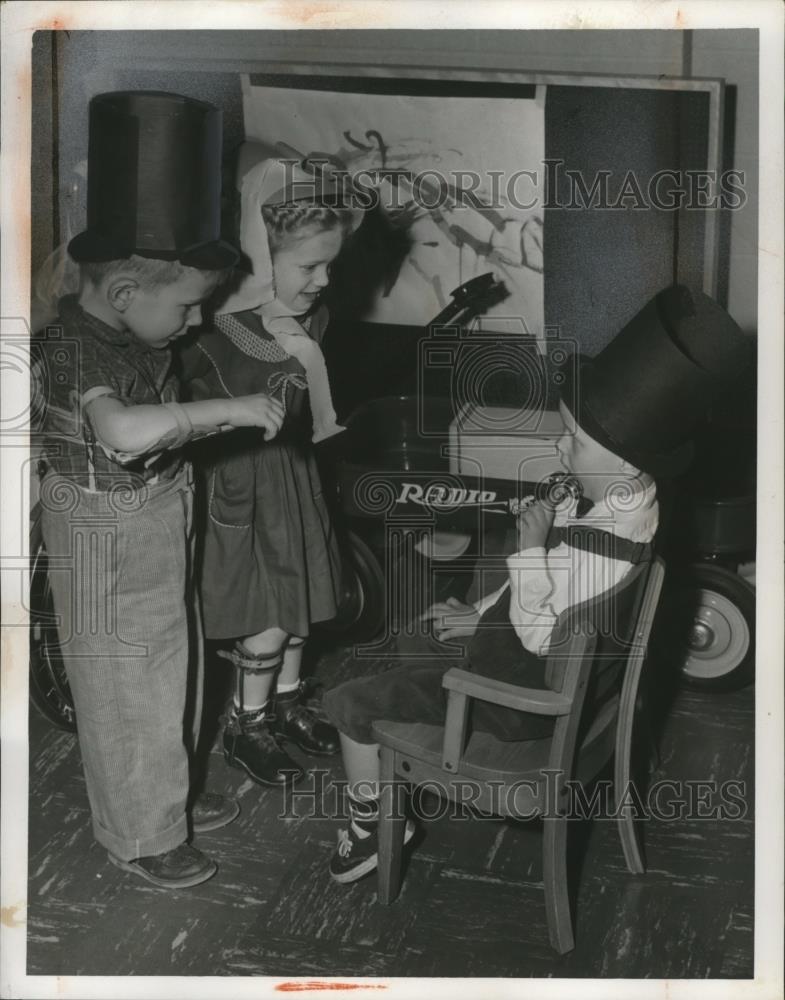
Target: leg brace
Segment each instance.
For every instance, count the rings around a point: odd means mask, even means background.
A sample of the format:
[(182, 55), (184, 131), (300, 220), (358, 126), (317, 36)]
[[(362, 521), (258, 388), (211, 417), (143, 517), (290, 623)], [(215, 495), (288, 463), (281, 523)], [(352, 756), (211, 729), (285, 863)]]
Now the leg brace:
[(239, 640), (231, 651), (219, 650), (218, 655), (231, 661), (234, 665), (237, 672), (239, 709), (241, 714), (244, 709), (244, 682), (246, 674), (259, 675), (277, 670), (282, 662), (285, 643), (276, 651), (256, 654), (248, 650)]

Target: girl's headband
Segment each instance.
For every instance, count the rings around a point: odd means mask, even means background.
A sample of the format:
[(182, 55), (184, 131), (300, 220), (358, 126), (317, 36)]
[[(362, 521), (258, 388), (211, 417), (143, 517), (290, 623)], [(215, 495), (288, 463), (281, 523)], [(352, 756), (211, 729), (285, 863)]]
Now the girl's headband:
[(284, 151), (293, 154), (292, 158), (262, 160), (246, 172), (241, 182), (241, 206), (240, 241), (242, 250), (251, 261), (253, 273), (245, 278), (240, 286), (221, 306), (220, 313), (237, 312), (256, 308), (274, 300), (275, 294), (272, 260), (267, 229), (261, 211), (262, 206), (272, 206), (296, 201), (313, 202), (351, 211), (352, 231), (359, 227), (364, 216), (364, 210), (357, 206), (355, 196), (357, 192), (341, 183), (336, 170), (304, 168), (302, 163), (311, 164), (310, 160), (303, 161), (295, 150), (287, 146)]
[(355, 231), (363, 221), (368, 194), (361, 191), (354, 183), (343, 165), (326, 154), (313, 152), (304, 158), (294, 147), (278, 142), (277, 147), (284, 156), (278, 162), (285, 166), (284, 182), (279, 190), (270, 194), (264, 204), (273, 205), (299, 201), (312, 201), (338, 210), (349, 211), (351, 218), (351, 230)]

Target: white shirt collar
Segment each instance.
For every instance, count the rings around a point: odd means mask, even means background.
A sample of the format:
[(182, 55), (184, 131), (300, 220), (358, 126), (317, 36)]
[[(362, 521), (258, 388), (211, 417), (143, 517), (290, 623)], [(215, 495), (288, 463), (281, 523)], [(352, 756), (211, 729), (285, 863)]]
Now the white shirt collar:
[(577, 523), (591, 525), (632, 541), (647, 543), (653, 539), (659, 520), (659, 512), (655, 485), (652, 481), (645, 489), (618, 490), (596, 503), (580, 521), (576, 519), (577, 502), (569, 497), (557, 508), (554, 520), (554, 526), (561, 527), (569, 523)]

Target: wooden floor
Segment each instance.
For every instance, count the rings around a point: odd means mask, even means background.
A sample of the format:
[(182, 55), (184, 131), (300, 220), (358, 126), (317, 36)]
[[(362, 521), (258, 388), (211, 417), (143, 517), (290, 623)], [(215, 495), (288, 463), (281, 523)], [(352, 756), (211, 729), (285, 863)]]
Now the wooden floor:
[[(693, 783), (693, 816), (651, 818), (644, 827), (648, 872), (636, 877), (627, 872), (613, 822), (606, 820), (572, 823), (570, 837), (577, 885), (576, 950), (558, 958), (548, 945), (541, 877), (540, 831), (536, 823), (515, 824), (485, 819), (461, 821), (442, 816), (424, 820), (410, 852), (402, 895), (390, 908), (379, 907), (373, 875), (347, 888), (331, 883), (327, 870), (343, 805), (329, 783), (343, 776), (338, 758), (310, 762), (327, 770), (322, 795), (298, 801), (286, 817), (281, 793), (260, 788), (226, 765), (215, 748), (209, 755), (208, 788), (234, 792), (242, 804), (242, 814), (233, 825), (200, 838), (199, 845), (219, 861), (219, 874), (202, 886), (178, 892), (161, 891), (107, 864), (104, 850), (93, 841), (76, 738), (51, 728), (31, 708), (28, 973), (33, 974), (90, 975), (348, 976), (745, 978), (753, 975), (753, 688), (725, 695), (678, 690), (666, 713), (660, 740), (661, 762), (649, 781), (741, 782), (743, 818), (700, 818), (712, 808)], [(316, 671), (328, 685), (374, 667), (342, 649), (320, 657)], [(664, 786), (661, 812), (678, 796), (673, 786)], [(433, 808), (438, 800), (422, 799), (423, 810)]]

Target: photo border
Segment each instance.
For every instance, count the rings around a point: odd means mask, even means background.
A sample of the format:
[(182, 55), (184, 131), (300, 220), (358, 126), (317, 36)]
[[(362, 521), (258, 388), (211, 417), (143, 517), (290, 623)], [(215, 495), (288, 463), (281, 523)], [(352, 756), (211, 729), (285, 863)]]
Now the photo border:
[[(760, 33), (760, 182), (758, 277), (759, 374), (758, 423), (758, 539), (756, 737), (755, 979), (710, 981), (430, 979), (426, 981), (363, 977), (352, 986), (386, 987), (386, 996), (421, 996), (424, 986), (431, 997), (512, 997), (524, 989), (530, 997), (628, 997), (633, 987), (636, 997), (782, 997), (783, 883), (783, 575), (783, 117), (783, 9), (778, 0), (746, 0), (718, 5), (697, 0), (653, 4), (627, 2), (563, 3), (450, 2), (448, 13), (436, 0), (309, 3), (164, 2), (129, 1), (121, 4), (20, 2), (2, 6), (2, 156), (0, 160), (0, 190), (2, 282), (2, 340), (15, 337), (29, 312), (31, 95), (31, 41), (34, 30), (139, 29), (158, 31), (187, 24), (194, 29), (254, 28), (259, 29), (413, 28), (432, 30), (444, 27), (474, 29), (502, 28), (536, 30), (758, 28)], [(284, 978), (26, 976), (27, 796), (28, 737), (26, 588), (28, 583), (25, 490), (19, 487), (27, 472), (28, 448), (26, 432), (3, 433), (0, 462), (3, 478), (0, 542), (2, 549), (2, 787), (2, 947), (0, 951), (0, 994), (10, 997), (173, 997), (204, 998), (279, 995), (274, 988)], [(2, 374), (2, 424), (3, 428), (30, 405), (27, 377), (4, 367)]]

